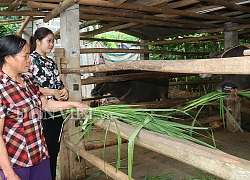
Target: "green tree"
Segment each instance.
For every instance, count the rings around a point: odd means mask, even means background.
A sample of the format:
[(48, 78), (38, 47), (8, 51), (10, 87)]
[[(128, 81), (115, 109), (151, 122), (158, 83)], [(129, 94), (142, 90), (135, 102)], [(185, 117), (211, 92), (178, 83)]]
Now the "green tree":
[[(0, 28), (0, 37), (2, 37), (9, 34), (13, 34), (15, 32), (20, 28), (21, 24), (19, 23), (15, 24), (11, 24), (1, 25)], [(0, 16), (0, 23), (3, 20), (12, 20), (19, 19), (22, 17), (18, 16), (7, 16), (9, 17)], [(0, 11), (3, 11), (7, 8), (5, 7), (0, 7)]]

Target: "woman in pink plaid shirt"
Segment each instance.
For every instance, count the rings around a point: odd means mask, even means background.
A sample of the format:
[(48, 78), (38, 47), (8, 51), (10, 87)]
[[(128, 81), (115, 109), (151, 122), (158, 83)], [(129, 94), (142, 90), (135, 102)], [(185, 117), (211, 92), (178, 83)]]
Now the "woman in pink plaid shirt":
[(88, 105), (79, 102), (61, 101), (48, 101), (45, 97), (39, 90), (39, 88), (31, 77), (26, 74), (28, 71), (31, 64), (29, 46), (23, 38), (13, 35), (9, 35), (0, 39), (0, 152), (1, 156), (0, 163), (0, 173), (2, 180), (51, 180), (51, 177), (48, 150), (42, 130), (41, 119), (41, 110), (52, 111), (58, 111), (64, 109), (76, 107), (84, 114)]

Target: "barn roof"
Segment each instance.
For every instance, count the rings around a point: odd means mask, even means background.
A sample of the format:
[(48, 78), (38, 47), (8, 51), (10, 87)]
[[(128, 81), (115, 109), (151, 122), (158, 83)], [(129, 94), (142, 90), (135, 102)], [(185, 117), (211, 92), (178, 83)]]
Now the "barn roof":
[[(24, 24), (33, 19), (42, 19), (46, 22), (55, 17), (58, 17), (61, 12), (75, 3), (79, 3), (80, 19), (81, 23), (80, 28), (97, 24), (101, 25), (100, 29), (85, 33), (80, 34), (82, 38), (88, 38), (93, 35), (108, 31), (117, 30), (157, 44), (161, 44), (164, 38), (183, 36), (191, 34), (204, 33), (209, 33), (209, 37), (193, 39), (189, 41), (203, 40), (207, 40), (223, 38), (222, 32), (228, 30), (238, 30), (240, 37), (244, 39), (249, 39), (250, 25), (250, 0), (63, 0), (38, 0), (34, 1), (20, 0), (0, 0), (0, 7), (9, 7), (4, 11), (0, 11), (0, 16), (6, 17), (15, 15), (28, 17), (20, 19)], [(233, 22), (236, 26), (227, 28), (224, 27), (226, 22)], [(9, 21), (4, 21), (7, 23), (12, 23)], [(1, 21), (0, 24), (5, 23)]]

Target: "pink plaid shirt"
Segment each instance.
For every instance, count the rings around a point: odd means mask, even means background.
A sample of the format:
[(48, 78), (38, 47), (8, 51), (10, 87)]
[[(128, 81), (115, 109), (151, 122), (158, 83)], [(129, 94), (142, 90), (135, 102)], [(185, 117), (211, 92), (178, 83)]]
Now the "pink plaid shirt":
[(39, 90), (38, 86), (34, 83), (33, 79), (26, 75), (22, 74), (21, 77), (24, 81), (25, 87), (23, 87), (18, 83), (14, 81), (0, 69), (0, 118), (4, 120), (4, 127), (2, 136), (6, 144), (7, 151), (13, 168), (26, 167), (32, 166), (37, 164), (43, 160), (49, 157), (46, 143), (42, 132), (41, 115), (41, 105), (42, 103), (40, 98), (42, 94)]

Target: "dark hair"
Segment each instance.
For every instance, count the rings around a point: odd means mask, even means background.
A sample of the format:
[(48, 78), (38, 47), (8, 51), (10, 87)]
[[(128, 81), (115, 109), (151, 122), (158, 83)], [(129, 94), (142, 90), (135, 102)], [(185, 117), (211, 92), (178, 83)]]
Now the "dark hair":
[(42, 28), (38, 28), (35, 32), (33, 36), (31, 36), (29, 40), (30, 50), (31, 54), (36, 48), (36, 40), (39, 40), (40, 41), (46, 37), (47, 35), (52, 34), (54, 33), (49, 29), (44, 27), (40, 27)]
[(0, 40), (0, 67), (2, 67), (5, 61), (5, 57), (9, 55), (13, 55), (11, 56), (18, 54), (23, 48), (26, 43), (27, 43), (26, 40), (19, 36), (15, 35), (9, 35), (2, 37)]

